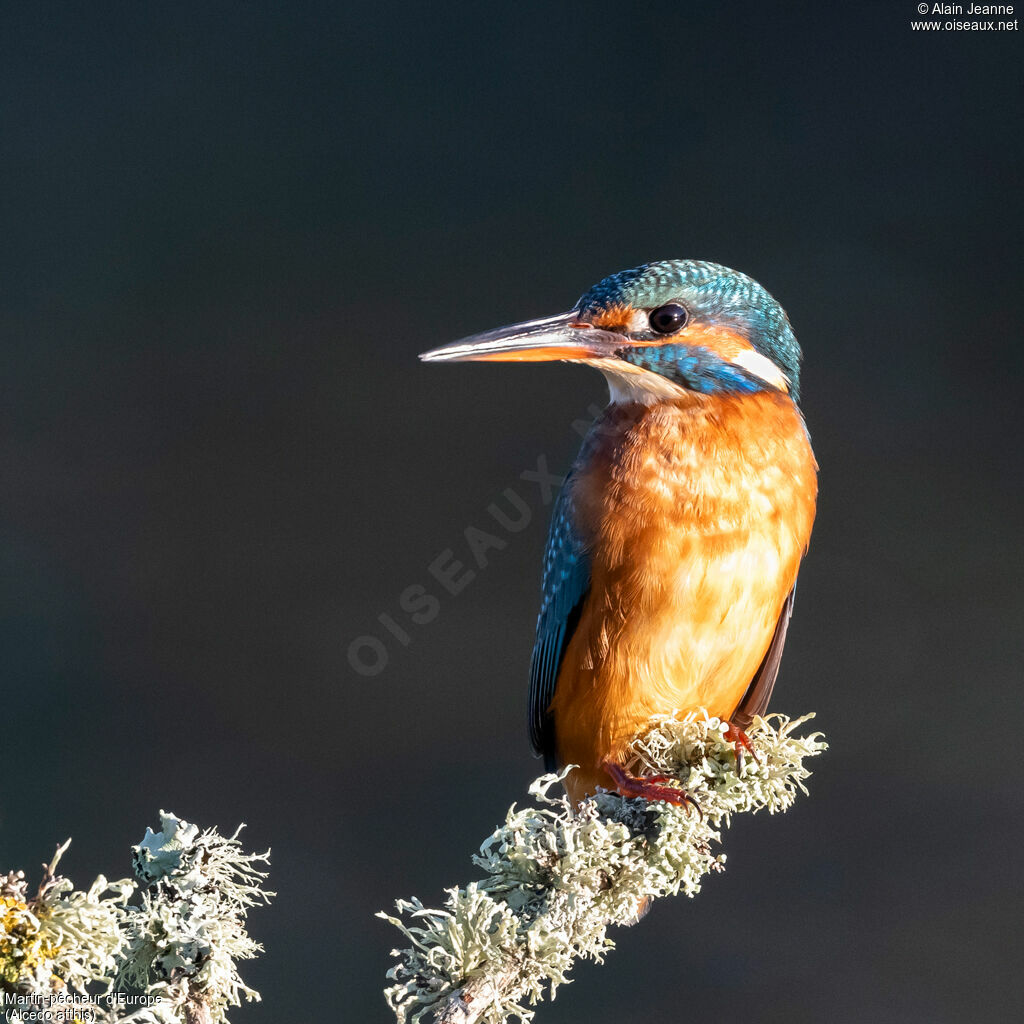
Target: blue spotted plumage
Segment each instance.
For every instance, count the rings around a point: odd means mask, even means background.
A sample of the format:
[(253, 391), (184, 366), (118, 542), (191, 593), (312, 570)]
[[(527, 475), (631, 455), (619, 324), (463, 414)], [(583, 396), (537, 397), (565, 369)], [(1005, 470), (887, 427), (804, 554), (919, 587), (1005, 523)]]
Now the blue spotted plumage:
[(574, 523), (571, 496), (571, 474), (565, 481), (554, 507), (544, 559), (542, 583), (542, 600), (531, 663), (528, 708), (529, 737), (535, 752), (543, 756), (547, 770), (555, 770), (556, 745), (549, 707), (553, 699), (562, 656), (590, 584), (590, 565)]

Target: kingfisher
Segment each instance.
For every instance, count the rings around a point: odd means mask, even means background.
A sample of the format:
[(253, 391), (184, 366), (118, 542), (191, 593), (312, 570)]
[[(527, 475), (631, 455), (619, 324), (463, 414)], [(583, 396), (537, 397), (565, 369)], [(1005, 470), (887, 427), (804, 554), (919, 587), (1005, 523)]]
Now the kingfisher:
[(701, 709), (721, 720), (739, 758), (753, 749), (744, 729), (766, 710), (778, 673), (792, 608), (799, 565), (808, 545), (815, 513), (818, 469), (799, 404), (801, 351), (784, 309), (760, 284), (744, 274), (705, 260), (666, 260), (615, 273), (592, 286), (567, 313), (488, 331), (421, 355), (424, 362), (568, 360), (597, 368), (606, 377), (611, 401), (590, 427), (555, 504), (544, 558), (542, 598), (530, 671), (528, 720), (531, 743), (550, 771), (572, 765), (563, 785), (574, 804), (601, 787), (628, 796), (688, 805), (687, 795), (663, 776), (636, 776), (625, 769), (630, 743), (655, 715), (678, 715)]

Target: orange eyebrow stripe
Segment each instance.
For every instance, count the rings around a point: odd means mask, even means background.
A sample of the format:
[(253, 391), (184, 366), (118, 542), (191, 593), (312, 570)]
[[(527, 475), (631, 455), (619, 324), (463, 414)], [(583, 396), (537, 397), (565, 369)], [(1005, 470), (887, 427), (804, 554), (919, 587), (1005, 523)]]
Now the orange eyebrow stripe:
[[(694, 324), (673, 335), (646, 340), (625, 340), (624, 344), (639, 347), (678, 343), (702, 347), (731, 362), (736, 356), (745, 351), (754, 351), (753, 347), (747, 339), (732, 329), (715, 325)], [(592, 319), (593, 326), (618, 332), (628, 331), (637, 311), (635, 307), (624, 304), (617, 304), (602, 311)]]
[(628, 328), (636, 311), (634, 307), (621, 303), (608, 307), (592, 319), (593, 326), (619, 332)]

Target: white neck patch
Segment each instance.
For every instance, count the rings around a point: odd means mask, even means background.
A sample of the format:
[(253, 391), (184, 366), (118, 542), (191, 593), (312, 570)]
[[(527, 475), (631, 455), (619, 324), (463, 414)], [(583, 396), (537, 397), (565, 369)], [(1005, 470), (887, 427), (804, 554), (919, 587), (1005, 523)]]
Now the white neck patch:
[(598, 368), (606, 378), (609, 388), (611, 403), (637, 403), (649, 405), (668, 400), (678, 400), (693, 396), (692, 392), (660, 375), (616, 358), (588, 359), (587, 364)]
[(752, 349), (744, 349), (729, 361), (738, 366), (772, 386), (784, 392), (788, 392), (790, 381), (782, 371), (768, 358)]

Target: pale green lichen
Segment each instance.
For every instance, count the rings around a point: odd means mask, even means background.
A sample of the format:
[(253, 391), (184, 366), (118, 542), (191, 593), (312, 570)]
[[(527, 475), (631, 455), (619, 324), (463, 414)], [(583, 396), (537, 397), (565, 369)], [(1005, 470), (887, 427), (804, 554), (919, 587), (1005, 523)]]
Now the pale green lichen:
[(85, 1019), (111, 1024), (221, 1024), (228, 1007), (259, 995), (241, 981), (236, 963), (254, 957), (262, 948), (246, 933), (246, 911), (273, 896), (262, 888), (268, 854), (245, 854), (236, 834), (224, 838), (214, 828), (206, 831), (161, 811), (161, 832), (149, 831), (134, 851), (133, 861), (142, 890), (138, 903), (129, 902), (138, 885), (128, 879), (110, 883), (101, 875), (86, 891), (78, 891), (55, 871), (67, 844), (60, 847), (35, 895), (29, 896), (23, 872), (0, 876), (0, 990), (8, 1020), (41, 1019), (30, 1014), (49, 1013), (49, 1019)]
[(757, 755), (740, 763), (720, 721), (700, 712), (681, 718), (661, 717), (633, 744), (627, 766), (637, 774), (665, 774), (677, 779), (702, 812), (600, 792), (577, 808), (549, 792), (563, 776), (543, 775), (529, 787), (536, 805), (510, 809), (505, 820), (471, 859), (486, 875), (463, 888), (449, 890), (444, 909), (429, 909), (416, 899), (397, 902), (402, 918), (379, 914), (400, 929), (412, 945), (394, 953), (401, 961), (387, 973), (393, 983), (384, 994), (398, 1021), (414, 1024), (432, 1014), (436, 1021), (499, 1024), (512, 1016), (528, 1022), (534, 1015), (530, 1007), (567, 980), (567, 973), (577, 957), (601, 960), (614, 943), (607, 936), (608, 926), (632, 923), (647, 900), (680, 892), (694, 896), (709, 872), (724, 870), (725, 855), (714, 850), (734, 814), (766, 809), (771, 813), (788, 809), (810, 773), (802, 762), (827, 748), (819, 732), (801, 737), (795, 731), (813, 715), (792, 720), (780, 715), (756, 718), (747, 733)]
[(34, 896), (29, 897), (23, 872), (9, 873), (0, 887), (0, 907), (7, 909), (0, 920), (0, 983), (7, 991), (25, 995), (43, 995), (68, 986), (83, 995), (89, 982), (109, 983), (125, 947), (121, 924), (128, 912), (127, 901), (136, 887), (129, 879), (110, 882), (101, 874), (86, 891), (76, 891), (70, 881), (56, 873), (59, 861), (69, 845), (70, 840), (59, 847)]
[(269, 854), (244, 854), (236, 833), (226, 838), (213, 829), (205, 831), (162, 811), (160, 833), (148, 829), (142, 842), (134, 848), (133, 861), (137, 876), (148, 885), (138, 912), (127, 922), (128, 950), (117, 979), (120, 984), (142, 988), (173, 1006), (185, 1007), (199, 1000), (214, 1024), (225, 1020), (226, 1007), (240, 1005), (241, 999), (258, 1000), (260, 995), (241, 981), (236, 962), (253, 958), (263, 949), (245, 930), (244, 918), (249, 908), (273, 896), (260, 887), (267, 873), (255, 865), (267, 862)]

